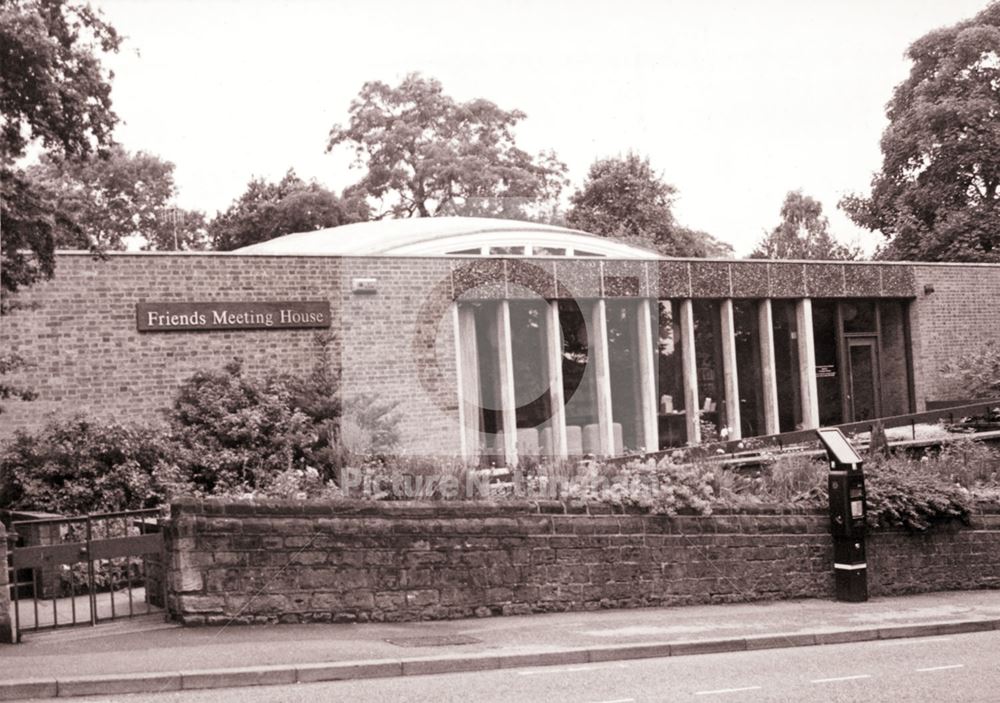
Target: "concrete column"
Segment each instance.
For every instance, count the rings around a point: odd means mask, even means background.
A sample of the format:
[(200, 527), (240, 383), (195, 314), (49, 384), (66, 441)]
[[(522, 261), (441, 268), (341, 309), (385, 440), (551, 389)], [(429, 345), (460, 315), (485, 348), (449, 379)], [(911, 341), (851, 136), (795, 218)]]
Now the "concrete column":
[(606, 457), (614, 454), (615, 447), (613, 426), (612, 391), (610, 373), (606, 305), (605, 300), (600, 299), (595, 302), (592, 310), (590, 330), (595, 375), (600, 453)]
[(758, 334), (760, 349), (763, 410), (765, 426), (763, 434), (776, 434), (780, 432), (776, 367), (774, 343), (772, 307), (770, 298), (759, 301), (757, 309), (758, 317)]
[(652, 312), (655, 302), (648, 299), (641, 299), (638, 304), (637, 317), (638, 328), (637, 339), (637, 352), (639, 356), (639, 374), (643, 435), (643, 445), (647, 451), (659, 451), (656, 377), (655, 366), (658, 340), (653, 331)]
[(815, 356), (811, 300), (806, 298), (796, 301), (796, 320), (799, 361), (800, 388), (802, 409), (802, 429), (814, 429), (819, 427), (818, 393), (816, 379)]
[(693, 311), (693, 304), (691, 299), (683, 299), (679, 304), (681, 323), (680, 345), (682, 354), (682, 363), (687, 432), (687, 441), (689, 445), (696, 445), (701, 443), (700, 426), (700, 414), (695, 347)]
[(475, 321), (475, 309), (455, 302), (453, 306), (458, 385), (461, 451), (464, 458), (474, 460), (478, 458), (480, 446), (480, 424), (481, 390), (479, 374), (478, 349)]
[(498, 342), (501, 406), (501, 411), (503, 430), (505, 463), (509, 466), (516, 466), (518, 462), (517, 449), (516, 404), (514, 381), (512, 341), (509, 301), (501, 300), (497, 308), (497, 338)]
[(725, 439), (738, 440), (742, 438), (735, 334), (734, 313), (733, 299), (723, 299), (720, 304), (720, 325), (725, 401), (727, 435)]
[(549, 396), (552, 413), (550, 419), (550, 429), (552, 440), (551, 451), (556, 458), (563, 459), (568, 458), (568, 450), (563, 375), (563, 342), (559, 314), (559, 301), (553, 300), (548, 303), (546, 323)]

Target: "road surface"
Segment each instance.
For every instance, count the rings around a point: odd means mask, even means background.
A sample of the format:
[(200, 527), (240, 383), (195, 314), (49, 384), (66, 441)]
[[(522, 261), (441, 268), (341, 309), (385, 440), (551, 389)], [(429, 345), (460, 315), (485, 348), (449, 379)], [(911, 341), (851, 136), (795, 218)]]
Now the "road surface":
[(934, 701), (1000, 701), (1000, 632), (995, 632), (757, 651), (577, 665), (336, 682), (92, 698), (85, 700), (124, 703), (238, 703), (340, 701), (412, 701), (418, 703), (532, 701), (551, 703), (633, 703), (686, 701), (715, 702), (778, 702), (891, 701), (895, 703)]

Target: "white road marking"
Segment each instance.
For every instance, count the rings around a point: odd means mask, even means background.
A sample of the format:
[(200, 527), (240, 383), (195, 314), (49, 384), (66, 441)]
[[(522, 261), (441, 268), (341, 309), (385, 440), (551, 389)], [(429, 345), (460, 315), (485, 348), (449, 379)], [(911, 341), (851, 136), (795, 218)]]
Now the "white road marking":
[(871, 678), (871, 675), (852, 675), (850, 676), (826, 678), (813, 680), (812, 679), (811, 683), (818, 683), (835, 682)]
[(618, 699), (596, 702), (599, 703), (634, 703), (635, 699), (633, 698), (621, 698), (623, 699)]
[(604, 668), (627, 668), (628, 664), (619, 664), (597, 665), (589, 665), (565, 667), (548, 667), (536, 669), (518, 671), (518, 674), (528, 676), (542, 674), (552, 674), (576, 672), (597, 670)]
[(961, 664), (955, 664), (953, 665), (945, 665), (933, 667), (923, 668), (916, 669), (917, 672), (927, 672), (945, 670), (956, 669), (965, 667)]
[(897, 646), (915, 644), (943, 642), (951, 641), (953, 639), (949, 637), (937, 637), (933, 638), (916, 638), (910, 639), (906, 638), (895, 640), (885, 641), (878, 643), (882, 646)]
[(760, 686), (747, 686), (749, 687), (744, 687), (712, 690), (698, 691), (693, 695), (707, 695), (729, 693), (762, 689)]

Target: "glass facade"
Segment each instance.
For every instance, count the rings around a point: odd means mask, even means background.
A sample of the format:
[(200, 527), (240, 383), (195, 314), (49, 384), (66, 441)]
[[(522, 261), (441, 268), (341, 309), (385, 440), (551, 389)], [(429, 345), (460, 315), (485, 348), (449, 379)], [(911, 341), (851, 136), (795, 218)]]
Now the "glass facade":
[(802, 428), (802, 416), (797, 323), (795, 302), (786, 300), (772, 300), (772, 328), (774, 344), (775, 366), (775, 375), (777, 390), (779, 432), (790, 432)]
[(656, 305), (658, 338), (655, 370), (657, 378), (658, 428), (660, 449), (682, 446), (687, 443), (687, 436), (683, 372), (679, 305), (676, 301), (662, 300)]
[[(518, 457), (576, 456), (640, 452), (688, 445), (692, 412), (696, 415), (702, 443), (725, 439), (739, 407), (739, 434), (745, 438), (802, 429), (805, 423), (803, 383), (807, 379), (799, 321), (811, 307), (813, 346), (816, 392), (814, 408), (821, 427), (913, 412), (911, 362), (909, 357), (908, 300), (733, 300), (732, 340), (727, 340), (729, 303), (717, 300), (661, 300), (621, 299), (552, 301), (540, 299), (460, 303), (474, 317), (471, 363), (478, 392), (476, 452), (488, 463), (500, 463), (513, 448), (505, 438), (505, 417), (516, 425), (516, 450)], [(692, 338), (684, 344), (680, 312), (691, 304)], [(552, 385), (561, 373), (562, 413), (554, 412)], [(684, 349), (693, 348), (693, 378), (685, 379)], [(685, 388), (693, 395), (697, 386), (697, 407), (687, 408)], [(765, 358), (774, 358), (773, 373), (765, 373)], [(548, 329), (557, 315), (558, 330)], [(558, 441), (565, 426), (566, 445)], [(649, 328), (641, 316), (649, 311)], [(509, 323), (509, 348), (505, 330)]]
[(820, 425), (825, 426), (839, 424), (845, 421), (842, 400), (841, 388), (843, 380), (840, 359), (842, 339), (839, 333), (838, 305), (835, 301), (815, 300), (812, 303), (813, 336), (815, 349), (815, 368)]
[(734, 303), (734, 330), (739, 399), (741, 434), (744, 438), (767, 434), (764, 415), (764, 405), (762, 393), (761, 352), (758, 317), (758, 303), (751, 301), (739, 301)]
[(474, 317), (477, 353), (477, 372), (479, 383), (479, 436), (476, 440), (479, 451), (485, 464), (503, 464), (505, 454), (501, 434), (503, 430), (500, 363), (498, 329), (499, 302), (485, 301), (480, 303), (470, 304)]
[(567, 438), (569, 454), (574, 456), (599, 452), (597, 392), (593, 345), (596, 341), (591, 329), (595, 303), (591, 301), (579, 301), (561, 300), (559, 304), (559, 317), (563, 340), (562, 359), (563, 387), (565, 403)]
[(713, 300), (696, 300), (693, 304), (695, 350), (700, 418), (703, 442), (715, 441), (720, 438), (720, 432), (726, 423), (719, 303)]
[(539, 299), (509, 301), (512, 346), (515, 414), (518, 437), (517, 444), (519, 455), (538, 456), (552, 440), (546, 429), (550, 427), (551, 409), (548, 372), (547, 311), (548, 302)]
[(903, 414), (911, 411), (911, 366), (907, 357), (908, 341), (907, 302), (891, 300), (820, 300), (813, 302), (813, 329), (816, 352), (816, 371), (820, 424), (825, 425), (865, 421), (880, 417)]
[(616, 439), (620, 430), (623, 451), (634, 452), (644, 449), (640, 372), (639, 323), (639, 306), (636, 300), (608, 300), (606, 304), (610, 380), (611, 384), (612, 417)]

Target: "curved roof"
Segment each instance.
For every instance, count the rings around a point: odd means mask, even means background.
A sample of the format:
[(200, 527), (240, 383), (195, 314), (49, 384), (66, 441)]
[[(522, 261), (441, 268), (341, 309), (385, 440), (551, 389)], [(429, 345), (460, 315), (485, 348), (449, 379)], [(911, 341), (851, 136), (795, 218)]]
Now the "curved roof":
[(572, 229), (529, 222), (485, 218), (439, 217), (373, 221), (286, 235), (235, 250), (239, 254), (275, 254), (357, 256), (371, 255), (394, 256), (490, 255), (503, 256), (591, 256), (634, 259), (661, 259), (656, 252)]

